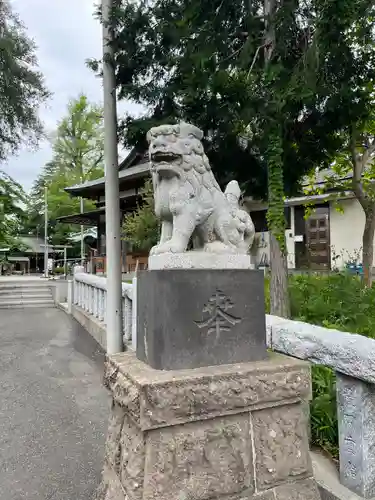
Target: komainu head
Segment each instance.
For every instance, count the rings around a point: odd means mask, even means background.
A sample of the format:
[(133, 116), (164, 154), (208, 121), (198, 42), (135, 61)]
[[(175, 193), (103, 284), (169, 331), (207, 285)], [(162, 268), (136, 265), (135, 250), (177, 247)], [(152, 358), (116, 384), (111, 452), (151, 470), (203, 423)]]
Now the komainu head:
[(177, 125), (162, 125), (157, 127), (151, 128), (147, 135), (147, 139), (149, 143), (149, 154), (151, 166), (151, 172), (159, 175), (165, 177), (181, 176), (185, 173), (193, 168), (202, 174), (206, 171), (210, 169), (208, 160), (204, 152), (202, 143), (203, 133), (200, 129), (193, 125), (181, 122)]

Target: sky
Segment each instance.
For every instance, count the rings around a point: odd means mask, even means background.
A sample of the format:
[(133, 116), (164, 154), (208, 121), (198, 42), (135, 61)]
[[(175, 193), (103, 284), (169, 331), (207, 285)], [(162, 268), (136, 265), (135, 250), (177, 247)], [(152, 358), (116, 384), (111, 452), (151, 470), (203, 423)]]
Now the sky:
[[(86, 67), (85, 62), (88, 58), (100, 58), (102, 49), (101, 34), (101, 27), (99, 23), (93, 16), (96, 1), (92, 0), (11, 0), (13, 10), (17, 12), (27, 29), (28, 35), (36, 42), (39, 68), (44, 75), (47, 88), (53, 94), (46, 106), (41, 107), (40, 116), (47, 132), (55, 129), (57, 123), (65, 114), (68, 101), (82, 92), (86, 94), (90, 100), (98, 104), (102, 102), (102, 87), (101, 80), (95, 77), (94, 73)], [(16, 180), (28, 191), (41, 169), (52, 157), (51, 146), (48, 141), (43, 141), (36, 152), (24, 148), (14, 157), (9, 158), (1, 167)], [(119, 117), (126, 111), (137, 113), (140, 109), (136, 104), (121, 102), (118, 106)]]

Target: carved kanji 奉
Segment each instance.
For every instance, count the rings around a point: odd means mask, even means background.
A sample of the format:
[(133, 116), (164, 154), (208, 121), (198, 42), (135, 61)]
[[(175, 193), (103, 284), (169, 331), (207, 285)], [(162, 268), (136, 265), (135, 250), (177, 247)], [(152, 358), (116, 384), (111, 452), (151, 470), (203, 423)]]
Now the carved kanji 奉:
[(228, 310), (234, 307), (233, 301), (218, 289), (213, 296), (209, 300), (203, 309), (203, 313), (208, 313), (209, 317), (205, 320), (201, 321), (196, 321), (197, 326), (200, 328), (208, 327), (208, 333), (216, 333), (216, 339), (218, 340), (222, 331), (230, 331), (231, 327), (241, 322), (241, 319), (229, 313)]

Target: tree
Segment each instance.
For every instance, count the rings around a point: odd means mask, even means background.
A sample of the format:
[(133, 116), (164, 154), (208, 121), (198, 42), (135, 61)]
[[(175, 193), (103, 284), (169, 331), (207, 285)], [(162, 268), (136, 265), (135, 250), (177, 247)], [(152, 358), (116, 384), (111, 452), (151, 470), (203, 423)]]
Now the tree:
[[(375, 178), (375, 120), (364, 131), (354, 125), (349, 136), (349, 148), (351, 160), (352, 182), (352, 188), (356, 197), (364, 211), (365, 217), (365, 222), (362, 243), (363, 266), (365, 283), (370, 287), (372, 283), (372, 273), (374, 250), (375, 220), (375, 188), (374, 184)], [(342, 163), (344, 169), (346, 163)]]
[[(365, 283), (370, 286), (372, 282), (373, 249), (375, 230), (375, 192), (374, 188), (375, 172), (374, 164), (375, 156), (375, 117), (374, 113), (375, 99), (375, 41), (374, 22), (375, 8), (373, 2), (357, 0), (355, 2), (325, 3), (326, 15), (318, 26), (321, 33), (319, 40), (325, 56), (320, 57), (320, 70), (331, 75), (328, 81), (326, 106), (327, 110), (335, 121), (338, 139), (341, 145), (327, 175), (324, 189), (316, 187), (312, 181), (309, 192), (318, 192), (334, 188), (338, 193), (349, 190), (353, 192), (365, 213), (365, 222), (362, 245), (362, 257)], [(331, 27), (328, 19), (330, 15), (336, 17), (335, 24)], [(313, 181), (314, 172), (309, 175)]]
[[(364, 281), (367, 286), (372, 286), (372, 272), (374, 252), (375, 218), (375, 118), (360, 128), (356, 125), (342, 132), (343, 140), (343, 147), (328, 171), (324, 176), (324, 184), (315, 184), (316, 172), (311, 172), (309, 177), (310, 182), (305, 191), (309, 194), (321, 194), (328, 191), (334, 191), (339, 200), (340, 196), (348, 192), (353, 192), (364, 212), (365, 218), (362, 240), (362, 260), (364, 275)], [(342, 210), (338, 200), (337, 209)]]
[(279, 79), (285, 69), (281, 66), (278, 71), (272, 66), (274, 52), (279, 45), (276, 41), (277, 27), (275, 20), (277, 12), (276, 0), (264, 0), (263, 9), (264, 21), (264, 41), (263, 45), (264, 57), (264, 79), (266, 83), (266, 89), (267, 99), (270, 104), (267, 114), (269, 140), (269, 144), (265, 151), (268, 169), (268, 204), (267, 219), (270, 237), (270, 268), (271, 272), (270, 293), (270, 313), (285, 317), (290, 317), (290, 306), (288, 290), (287, 258), (285, 232), (284, 205), (284, 181), (283, 148), (283, 137), (282, 120), (286, 114), (283, 108), (284, 97), (280, 95)]
[(140, 192), (141, 198), (141, 202), (138, 206), (135, 212), (127, 214), (124, 219), (123, 230), (126, 240), (132, 243), (137, 250), (149, 251), (152, 247), (158, 243), (160, 230), (160, 224), (154, 213), (154, 209), (153, 188), (151, 180), (147, 180), (144, 187)]
[[(252, 127), (252, 137), (245, 147), (241, 137), (246, 136), (248, 124), (256, 119), (265, 102), (261, 78), (253, 78), (258, 70), (264, 71), (263, 52), (264, 21), (260, 14), (263, 9), (261, 1), (247, 2), (236, 0), (230, 3), (217, 0), (210, 2), (179, 0), (159, 0), (151, 5), (147, 2), (125, 3), (113, 12), (117, 26), (115, 46), (119, 99), (133, 99), (144, 105), (147, 110), (141, 117), (126, 115), (119, 132), (125, 146), (144, 146), (146, 131), (152, 126), (170, 121), (175, 122), (181, 119), (198, 125), (205, 133), (205, 149), (220, 184), (224, 185), (235, 176), (247, 194), (265, 197), (267, 192), (267, 167), (263, 153), (267, 138), (260, 127)], [(321, 115), (318, 109), (305, 109), (306, 103), (295, 97), (283, 137), (285, 154), (285, 194), (290, 195), (296, 192), (301, 174), (309, 171), (311, 167), (329, 161), (332, 137), (327, 126), (325, 135), (318, 127), (321, 123)], [(290, 33), (286, 44), (296, 45), (297, 56), (291, 51), (288, 67), (294, 70), (301, 54), (302, 30)], [(100, 61), (89, 61), (94, 71), (100, 68)]]
[(35, 53), (35, 43), (28, 37), (23, 25), (16, 14), (12, 12), (10, 5), (7, 0), (3, 0), (0, 4), (0, 142), (0, 161), (5, 159), (8, 155), (17, 151), (23, 142), (35, 145), (42, 134), (42, 126), (38, 114), (39, 107), (48, 97), (48, 93), (45, 87), (42, 74), (36, 70), (37, 64)]
[(0, 245), (2, 248), (7, 247), (13, 247), (18, 245), (17, 238), (21, 224), (25, 217), (25, 213), (23, 208), (27, 198), (22, 186), (4, 172), (0, 170)]
[[(371, 19), (371, 7), (363, 0), (342, 0), (286, 1), (262, 0), (225, 2), (218, 0), (203, 2), (196, 0), (156, 0), (156, 2), (124, 3), (112, 12), (117, 22), (117, 35), (115, 43), (117, 72), (120, 98), (132, 99), (146, 106), (149, 111), (139, 118), (127, 116), (123, 123), (126, 145), (142, 144), (146, 130), (152, 125), (183, 119), (201, 127), (205, 133), (207, 154), (222, 185), (235, 176), (246, 193), (269, 199), (268, 221), (272, 234), (272, 282), (271, 312), (285, 316), (289, 313), (286, 279), (284, 196), (295, 194), (300, 188), (300, 180), (312, 167), (329, 165), (342, 143), (338, 131), (361, 111), (352, 109), (350, 115), (341, 109), (349, 79), (345, 83), (339, 59), (346, 56), (347, 44), (342, 41), (361, 15)], [(98, 61), (90, 61), (94, 70), (99, 68)], [(367, 35), (361, 34), (363, 43)]]
[(82, 94), (77, 98), (68, 103), (67, 116), (59, 123), (53, 145), (54, 159), (55, 163), (59, 165), (57, 170), (79, 175), (82, 183), (98, 173), (99, 170), (101, 174), (103, 170), (104, 146), (103, 123), (103, 112), (101, 108), (90, 103), (85, 95)]
[[(47, 193), (52, 242), (59, 244), (67, 243), (68, 235), (75, 229), (70, 225), (57, 223), (55, 218), (81, 212), (80, 198), (72, 197), (64, 191), (66, 187), (102, 177), (104, 173), (103, 160), (103, 125), (101, 108), (89, 102), (86, 96), (82, 95), (72, 101), (67, 106), (67, 114), (58, 125), (52, 144), (53, 148), (53, 159), (45, 165), (40, 175), (33, 185), (28, 210), (29, 217), (24, 229), (29, 232), (43, 229), (45, 186), (48, 187)], [(83, 211), (95, 209), (95, 204), (88, 200), (83, 200)]]

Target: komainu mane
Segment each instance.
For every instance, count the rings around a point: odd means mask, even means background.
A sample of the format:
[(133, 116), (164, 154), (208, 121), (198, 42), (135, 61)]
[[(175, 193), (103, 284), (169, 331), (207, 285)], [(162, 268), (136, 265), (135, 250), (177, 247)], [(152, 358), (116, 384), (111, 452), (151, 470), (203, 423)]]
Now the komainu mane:
[(176, 125), (164, 125), (150, 129), (147, 136), (149, 144), (149, 152), (154, 191), (155, 213), (161, 219), (162, 227), (159, 244), (151, 249), (151, 254), (171, 253), (181, 253), (186, 251), (191, 240), (193, 249), (215, 253), (246, 254), (253, 242), (255, 231), (250, 215), (239, 207), (240, 188), (237, 181), (231, 181), (223, 194), (213, 174), (202, 144), (203, 132), (195, 126), (183, 122)]

